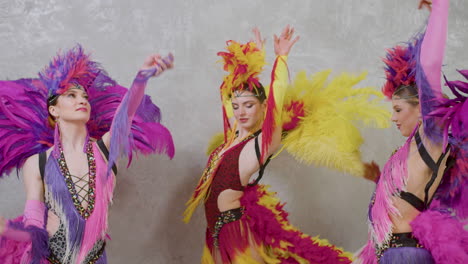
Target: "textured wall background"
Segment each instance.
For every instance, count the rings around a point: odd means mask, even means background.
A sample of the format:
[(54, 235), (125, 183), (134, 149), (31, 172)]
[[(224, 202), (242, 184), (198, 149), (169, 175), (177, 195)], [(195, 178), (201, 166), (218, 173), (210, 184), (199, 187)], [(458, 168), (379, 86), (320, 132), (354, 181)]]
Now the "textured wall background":
[[(347, 0), (257, 1), (196, 1), (190, 0), (152, 1), (98, 0), (78, 1), (34, 0), (1, 0), (0, 5), (0, 79), (14, 79), (34, 76), (60, 48), (67, 49), (80, 42), (107, 70), (121, 84), (128, 86), (146, 55), (152, 52), (175, 52), (176, 68), (149, 83), (147, 91), (163, 111), (164, 123), (173, 133), (177, 152), (173, 161), (157, 156), (137, 159), (129, 170), (121, 169), (115, 194), (115, 201), (110, 213), (110, 233), (113, 240), (107, 245), (111, 263), (198, 263), (203, 244), (205, 223), (202, 209), (196, 213), (190, 225), (182, 224), (181, 217), (185, 202), (189, 197), (207, 160), (204, 150), (212, 134), (222, 129), (218, 90), (223, 72), (217, 63), (216, 52), (222, 50), (227, 39), (243, 41), (249, 40), (251, 27), (258, 26), (267, 38), (267, 52), (270, 65), (265, 72), (266, 81), (273, 59), (272, 35), (279, 32), (288, 23), (294, 26), (301, 38), (290, 55), (289, 63), (291, 74), (306, 68), (310, 73), (330, 68), (336, 73), (343, 71), (359, 72), (367, 69), (370, 77), (362, 84), (380, 87), (384, 81), (381, 60), (385, 49), (407, 39), (423, 25), (429, 12), (416, 10), (418, 0), (401, 0), (385, 1), (368, 0), (352, 1)], [(269, 167), (264, 182), (270, 184), (287, 204), (291, 222), (307, 233), (324, 237), (350, 251), (354, 251), (364, 244), (367, 235), (366, 210), (373, 187), (372, 183), (326, 169), (302, 166), (284, 152)], [(468, 11), (465, 0), (455, 0), (451, 3), (448, 44), (444, 72), (451, 78), (459, 78), (454, 69), (468, 67), (468, 56), (465, 45), (468, 40)], [(393, 149), (404, 141), (395, 128), (384, 131), (365, 131), (366, 141), (363, 147), (364, 160), (374, 159), (382, 166)], [(24, 203), (23, 184), (14, 175), (0, 182), (0, 215), (11, 218), (21, 213)]]

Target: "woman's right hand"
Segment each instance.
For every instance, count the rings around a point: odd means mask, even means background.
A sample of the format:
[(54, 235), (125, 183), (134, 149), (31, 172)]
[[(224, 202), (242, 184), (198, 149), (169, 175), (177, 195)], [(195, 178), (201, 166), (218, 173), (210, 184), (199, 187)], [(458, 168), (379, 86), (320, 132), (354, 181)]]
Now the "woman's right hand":
[(170, 53), (165, 57), (163, 58), (162, 56), (158, 54), (154, 54), (147, 57), (139, 71), (144, 70), (156, 69), (156, 71), (153, 77), (159, 76), (161, 73), (169, 69), (173, 68), (174, 64), (174, 57), (172, 53)]
[(365, 171), (364, 172), (364, 178), (365, 178), (376, 183), (381, 174), (379, 166), (373, 161), (369, 163), (363, 163)]
[(3, 234), (4, 230), (5, 232), (6, 226), (6, 220), (5, 218), (0, 216), (0, 235)]

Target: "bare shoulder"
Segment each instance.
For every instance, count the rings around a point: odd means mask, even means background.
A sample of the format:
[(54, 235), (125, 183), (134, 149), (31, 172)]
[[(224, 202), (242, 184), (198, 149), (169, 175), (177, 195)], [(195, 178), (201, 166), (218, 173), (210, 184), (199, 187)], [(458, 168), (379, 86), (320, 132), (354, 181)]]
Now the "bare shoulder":
[(40, 179), (39, 162), (39, 154), (35, 154), (35, 155), (30, 156), (25, 162), (22, 168), (24, 180), (27, 181), (29, 180)]
[(106, 132), (102, 137), (102, 140), (105, 145), (109, 150), (110, 147), (110, 141), (111, 137), (110, 132)]

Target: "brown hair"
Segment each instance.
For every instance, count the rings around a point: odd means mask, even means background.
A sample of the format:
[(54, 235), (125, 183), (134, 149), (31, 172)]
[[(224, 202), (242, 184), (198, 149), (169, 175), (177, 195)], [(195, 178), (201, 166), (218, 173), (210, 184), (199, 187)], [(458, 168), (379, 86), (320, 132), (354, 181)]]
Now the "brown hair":
[(54, 95), (56, 96), (51, 96), (47, 101), (48, 120), (48, 124), (53, 128), (55, 127), (55, 122), (56, 124), (55, 118), (50, 114), (49, 109), (50, 106), (54, 106), (57, 105), (59, 95)]
[(415, 106), (419, 105), (418, 88), (414, 85), (402, 85), (394, 92), (392, 97), (397, 96), (400, 98), (398, 99), (403, 99), (408, 103), (413, 106)]

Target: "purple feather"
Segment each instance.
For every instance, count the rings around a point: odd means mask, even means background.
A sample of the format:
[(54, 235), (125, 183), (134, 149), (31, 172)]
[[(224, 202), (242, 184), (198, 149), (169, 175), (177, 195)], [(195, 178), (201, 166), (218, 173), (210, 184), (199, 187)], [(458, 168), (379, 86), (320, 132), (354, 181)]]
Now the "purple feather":
[(82, 86), (87, 90), (95, 81), (98, 75), (103, 71), (99, 63), (90, 60), (88, 54), (85, 54), (83, 48), (78, 44), (67, 52), (61, 54), (57, 54), (45, 68), (38, 74), (41, 80), (48, 89), (48, 97), (61, 94), (67, 90), (71, 85), (78, 84)]
[(47, 123), (47, 119), (48, 115), (46, 107), (47, 91), (40, 81), (32, 79), (21, 79), (16, 81), (0, 81), (0, 175), (9, 174), (13, 168), (20, 168), (24, 163), (27, 157), (38, 153), (44, 151), (53, 144), (52, 128)]
[[(429, 114), (433, 116), (443, 117), (443, 125), (445, 133), (451, 132), (451, 136), (448, 140), (451, 145), (451, 158), (455, 160), (454, 166), (448, 171), (448, 175), (445, 176), (441, 184), (437, 193), (438, 199), (447, 207), (453, 209), (458, 217), (462, 219), (468, 218), (468, 130), (465, 128), (468, 127), (468, 103), (467, 96), (463, 95), (464, 91), (460, 88), (466, 87), (468, 83), (460, 81), (449, 81), (445, 78), (446, 83), (456, 97), (452, 99), (446, 99), (443, 103), (439, 104), (436, 110)], [(468, 73), (467, 69), (458, 71), (466, 78)]]
[[(48, 241), (49, 237), (45, 227), (40, 228), (35, 226), (25, 226), (23, 221), (17, 221), (23, 218), (21, 217), (13, 221), (9, 221), (9, 228), (22, 231), (29, 233), (31, 242), (15, 243), (14, 248), (13, 247), (14, 252), (9, 252), (17, 256), (14, 258), (20, 258), (25, 252), (25, 246), (30, 244), (31, 245), (29, 258), (28, 258), (31, 264), (39, 264), (44, 263), (44, 260), (49, 256)], [(7, 257), (0, 255), (0, 260), (5, 260)], [(1, 245), (3, 250), (4, 243), (8, 242), (2, 239), (2, 243)], [(11, 259), (13, 264), (20, 259)], [(10, 247), (12, 246), (11, 241), (9, 244)]]

